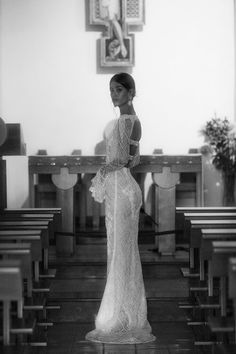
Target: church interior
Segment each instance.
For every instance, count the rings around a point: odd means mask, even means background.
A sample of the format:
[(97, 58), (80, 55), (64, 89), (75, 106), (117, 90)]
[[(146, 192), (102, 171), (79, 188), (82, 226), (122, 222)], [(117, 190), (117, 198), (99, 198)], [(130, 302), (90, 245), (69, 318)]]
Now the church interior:
[[(236, 0), (123, 0), (117, 1), (83, 0), (0, 0), (0, 354), (11, 354), (143, 353), (150, 354), (236, 354), (236, 88)], [(109, 90), (109, 80), (115, 73), (126, 72), (135, 77), (136, 95), (133, 102), (142, 126), (142, 135), (140, 143), (140, 162), (131, 172), (142, 192), (142, 204), (139, 215), (138, 243), (147, 302), (147, 316), (157, 340), (147, 343), (122, 345), (90, 342), (84, 336), (94, 328), (94, 322), (102, 299), (107, 273), (107, 240), (105, 218), (105, 205), (95, 202), (89, 190), (92, 178), (106, 162), (104, 128), (108, 122), (119, 117), (119, 113), (112, 103)]]

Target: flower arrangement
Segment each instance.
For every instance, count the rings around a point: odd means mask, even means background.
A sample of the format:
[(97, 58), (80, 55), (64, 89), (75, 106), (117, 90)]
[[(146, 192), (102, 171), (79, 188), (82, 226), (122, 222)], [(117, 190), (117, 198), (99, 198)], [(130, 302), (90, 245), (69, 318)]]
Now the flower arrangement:
[(227, 206), (235, 205), (235, 194), (236, 160), (236, 136), (234, 128), (227, 118), (221, 119), (216, 117), (208, 121), (205, 126), (201, 131), (201, 132), (204, 137), (207, 144), (201, 148), (202, 154), (212, 153), (212, 163), (217, 169), (222, 171), (223, 178), (224, 184), (224, 191), (223, 204)]
[(213, 156), (212, 162), (217, 169), (221, 169), (223, 172), (231, 174), (236, 174), (236, 137), (233, 125), (232, 126), (227, 118), (221, 119), (216, 117), (208, 121), (205, 126), (201, 131), (202, 135), (204, 136), (205, 140), (208, 145)]

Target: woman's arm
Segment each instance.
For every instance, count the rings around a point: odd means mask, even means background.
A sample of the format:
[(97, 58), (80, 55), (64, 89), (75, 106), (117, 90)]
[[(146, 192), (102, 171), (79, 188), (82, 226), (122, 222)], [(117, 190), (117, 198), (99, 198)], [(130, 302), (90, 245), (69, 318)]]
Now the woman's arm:
[(99, 172), (102, 178), (107, 178), (105, 177), (109, 174), (107, 173), (113, 172), (122, 168), (128, 165), (129, 164), (130, 156), (130, 138), (132, 126), (132, 123), (130, 119), (121, 119), (117, 121), (119, 122), (118, 123), (114, 133), (116, 137), (114, 144), (111, 148), (112, 150), (113, 148), (112, 154), (114, 157), (111, 162), (105, 165), (100, 168)]
[[(115, 136), (114, 143), (111, 147), (112, 150), (111, 155), (113, 158), (110, 163), (106, 164), (101, 167), (92, 181), (92, 185), (90, 189), (95, 200), (101, 203), (105, 197), (105, 184), (106, 178), (109, 173), (119, 170), (124, 167), (132, 167), (137, 164), (139, 160), (139, 155), (137, 160), (132, 158), (130, 150), (130, 139), (132, 127), (132, 123), (130, 119), (122, 119), (117, 121), (118, 123), (113, 133)], [(134, 137), (137, 139), (137, 136)]]

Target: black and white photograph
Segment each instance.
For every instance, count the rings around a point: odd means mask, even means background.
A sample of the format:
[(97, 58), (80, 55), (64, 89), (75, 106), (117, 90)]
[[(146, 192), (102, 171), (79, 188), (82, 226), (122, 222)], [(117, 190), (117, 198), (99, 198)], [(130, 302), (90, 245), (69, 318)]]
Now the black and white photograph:
[(0, 0), (0, 354), (236, 354), (236, 0)]

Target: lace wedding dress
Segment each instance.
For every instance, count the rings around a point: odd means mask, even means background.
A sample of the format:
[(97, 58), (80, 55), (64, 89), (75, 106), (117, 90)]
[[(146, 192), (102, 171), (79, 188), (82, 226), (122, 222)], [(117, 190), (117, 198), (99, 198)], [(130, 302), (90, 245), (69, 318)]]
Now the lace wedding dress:
[[(156, 338), (151, 334), (151, 328), (147, 318), (147, 306), (137, 238), (138, 230), (139, 212), (142, 200), (141, 191), (138, 185), (132, 176), (129, 169), (139, 163), (139, 144), (137, 140), (130, 138), (136, 121), (140, 124), (136, 115), (121, 115), (119, 119), (110, 122), (105, 130), (107, 159), (106, 163), (98, 172), (92, 182), (91, 191), (94, 198), (99, 202), (105, 201), (107, 240), (107, 280), (101, 304), (95, 322), (95, 329), (86, 335), (86, 339), (97, 342), (120, 344), (126, 344), (143, 343), (152, 341)], [(130, 156), (131, 146), (135, 146), (136, 153)]]

